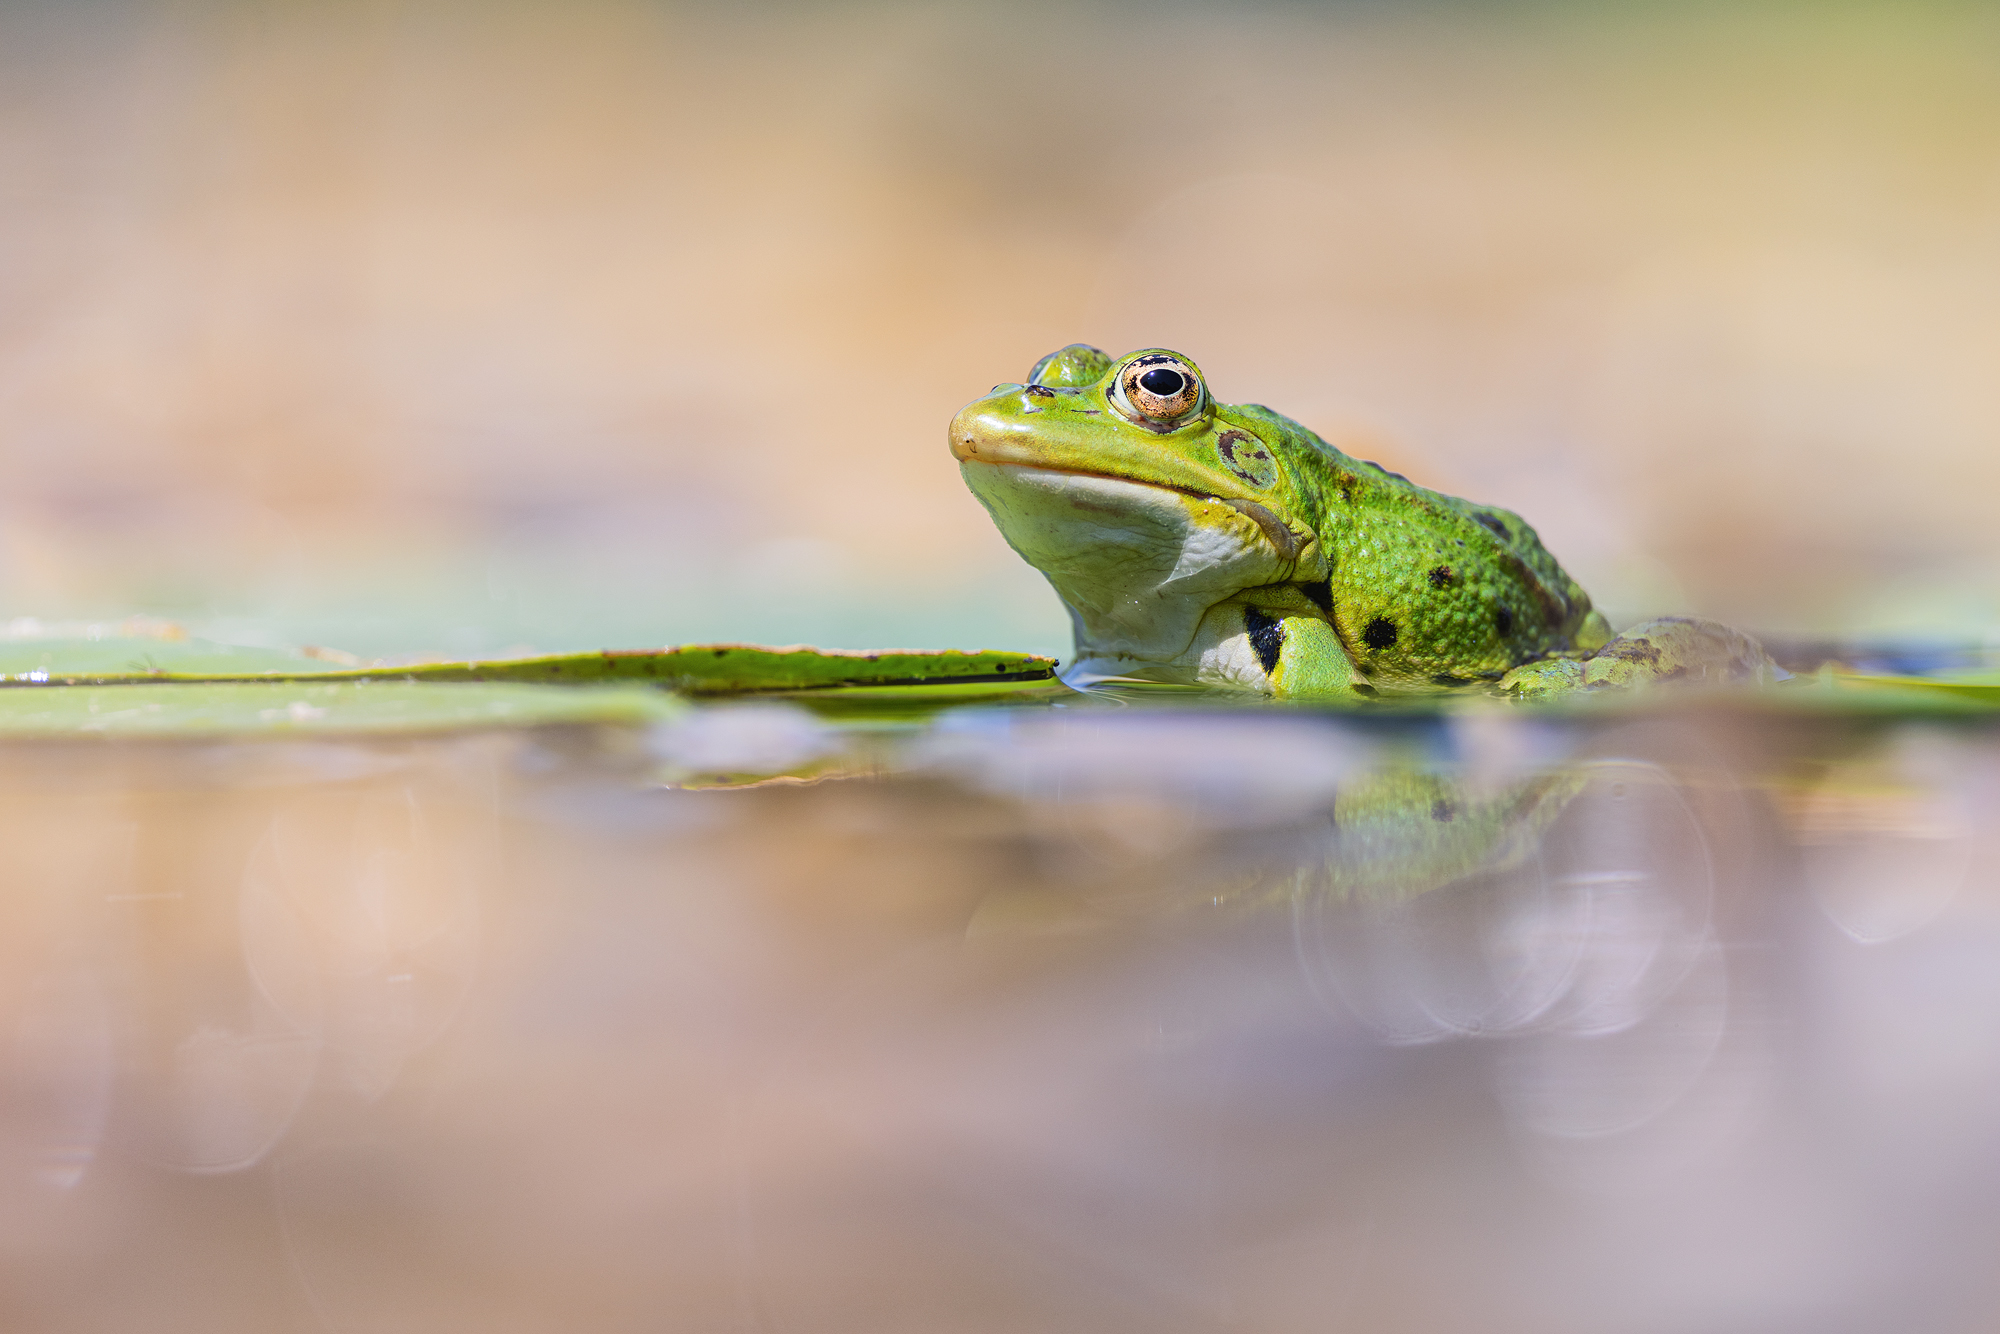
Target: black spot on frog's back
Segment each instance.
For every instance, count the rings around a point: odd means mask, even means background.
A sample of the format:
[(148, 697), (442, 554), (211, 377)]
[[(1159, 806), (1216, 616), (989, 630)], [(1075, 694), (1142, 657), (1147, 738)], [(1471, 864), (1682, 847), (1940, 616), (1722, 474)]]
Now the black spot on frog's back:
[(1254, 608), (1246, 608), (1244, 616), (1249, 642), (1267, 675), (1275, 671), (1282, 649), (1284, 634), (1282, 622)]
[(1450, 566), (1441, 564), (1430, 569), (1427, 573), (1428, 582), (1432, 588), (1445, 588), (1453, 586), (1456, 581), (1456, 574)]
[(1376, 617), (1367, 624), (1362, 633), (1363, 641), (1372, 649), (1380, 650), (1389, 648), (1396, 644), (1399, 636), (1397, 626), (1386, 617)]
[(1494, 617), (1495, 627), (1499, 635), (1504, 638), (1512, 633), (1514, 626), (1514, 616), (1511, 609), (1503, 605), (1496, 608)]

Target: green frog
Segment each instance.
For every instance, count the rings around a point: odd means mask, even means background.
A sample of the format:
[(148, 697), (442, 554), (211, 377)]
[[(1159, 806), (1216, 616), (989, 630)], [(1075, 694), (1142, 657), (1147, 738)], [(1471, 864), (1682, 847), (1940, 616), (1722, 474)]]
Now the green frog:
[(1236, 688), (1282, 697), (1339, 700), (1473, 689), (1537, 698), (1665, 680), (1769, 680), (1777, 670), (1754, 639), (1713, 622), (1666, 617), (1617, 635), (1518, 514), (1427, 490), (1378, 465), (1346, 456), (1306, 428), (1262, 406), (1218, 404), (1196, 364), (1177, 352), (1150, 348), (1117, 359), (1078, 343), (1042, 358), (1023, 383), (1004, 383), (963, 409), (950, 424), (950, 445), (968, 484), (1012, 547), (1048, 578), (1073, 618), (1077, 653), (1062, 675), (1072, 686), (1119, 678)]

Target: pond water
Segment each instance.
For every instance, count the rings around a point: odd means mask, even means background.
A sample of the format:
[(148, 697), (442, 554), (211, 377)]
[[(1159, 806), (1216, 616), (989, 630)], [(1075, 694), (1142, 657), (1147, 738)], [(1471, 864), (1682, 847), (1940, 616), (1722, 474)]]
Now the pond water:
[(1404, 720), (1048, 696), (1029, 704), (864, 720), (777, 703), (709, 707), (652, 734), (569, 729), (389, 743), (13, 745), (1, 753), (0, 1210), (7, 1327), (42, 1330), (1447, 1330), (1598, 1331), (1985, 1330), (2000, 1319), (2000, 835), (2000, 736), (1990, 727), (1820, 718), (1711, 704), (1556, 722), (1515, 713)]

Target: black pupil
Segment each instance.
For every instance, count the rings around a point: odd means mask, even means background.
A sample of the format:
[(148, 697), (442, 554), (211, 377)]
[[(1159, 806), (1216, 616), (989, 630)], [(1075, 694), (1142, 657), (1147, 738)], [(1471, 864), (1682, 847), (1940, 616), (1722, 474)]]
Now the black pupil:
[(1180, 393), (1186, 384), (1186, 378), (1178, 372), (1162, 368), (1155, 368), (1144, 373), (1138, 380), (1139, 385), (1150, 393), (1162, 397), (1171, 397)]

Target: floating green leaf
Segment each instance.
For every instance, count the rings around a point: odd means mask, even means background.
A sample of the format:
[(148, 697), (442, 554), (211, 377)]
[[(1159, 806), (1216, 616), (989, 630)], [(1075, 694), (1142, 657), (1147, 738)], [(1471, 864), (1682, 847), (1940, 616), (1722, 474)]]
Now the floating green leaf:
[(611, 682), (649, 682), (691, 694), (723, 694), (851, 688), (1036, 683), (1054, 679), (1055, 660), (1012, 652), (898, 651), (871, 652), (731, 645), (700, 645), (651, 650), (626, 650), (456, 664), (430, 664), (396, 672), (407, 679), (429, 681), (494, 681), (563, 684)]
[(719, 645), (394, 666), (357, 666), (342, 657), (229, 646), (184, 637), (116, 636), (0, 641), (0, 736), (263, 736), (297, 734), (411, 732), (574, 723), (642, 725), (676, 715), (682, 708), (673, 695), (809, 692), (814, 700), (845, 696), (879, 710), (896, 698), (922, 708), (1053, 687), (1054, 660), (1015, 653), (857, 652)]
[(523, 658), (391, 666), (352, 666), (271, 650), (238, 648), (199, 641), (131, 637), (96, 640), (31, 640), (0, 643), (0, 683), (43, 685), (109, 685), (135, 682), (336, 681), (478, 682), (526, 684), (653, 684), (696, 695), (875, 687), (1038, 683), (1054, 679), (1055, 659), (1010, 652), (821, 650), (805, 647), (776, 648), (729, 644), (563, 654)]

